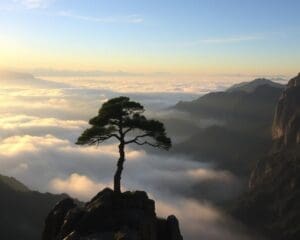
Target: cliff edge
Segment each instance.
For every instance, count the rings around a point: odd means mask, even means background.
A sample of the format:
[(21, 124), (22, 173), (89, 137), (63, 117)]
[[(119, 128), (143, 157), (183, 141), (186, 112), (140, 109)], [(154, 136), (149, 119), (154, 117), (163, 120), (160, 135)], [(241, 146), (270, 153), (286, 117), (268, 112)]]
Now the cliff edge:
[(272, 133), (273, 140), (279, 142), (279, 146), (290, 148), (300, 143), (300, 72), (298, 76), (290, 80), (285, 90), (281, 96), (278, 103), (274, 119)]

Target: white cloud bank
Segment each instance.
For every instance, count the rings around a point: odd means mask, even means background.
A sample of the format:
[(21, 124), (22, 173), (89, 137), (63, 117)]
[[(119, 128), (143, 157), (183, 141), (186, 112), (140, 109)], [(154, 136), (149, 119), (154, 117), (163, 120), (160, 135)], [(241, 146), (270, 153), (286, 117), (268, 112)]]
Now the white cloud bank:
[[(31, 188), (39, 191), (64, 192), (83, 200), (88, 199), (106, 186), (111, 186), (118, 154), (116, 147), (112, 142), (98, 147), (80, 147), (73, 144), (86, 126), (86, 121), (96, 113), (102, 102), (106, 99), (120, 94), (104, 87), (109, 86), (109, 80), (99, 90), (80, 85), (67, 88), (56, 88), (48, 84), (33, 88), (28, 87), (0, 89), (0, 159), (1, 173), (7, 175), (16, 177)], [(211, 240), (248, 239), (233, 227), (231, 220), (211, 205), (199, 201), (200, 196), (204, 195), (210, 198), (229, 198), (228, 189), (238, 187), (238, 183), (235, 177), (227, 171), (216, 170), (198, 162), (190, 161), (183, 156), (160, 155), (156, 153), (149, 154), (141, 150), (128, 149), (124, 172), (122, 180), (123, 188), (132, 190), (139, 189), (146, 190), (156, 201), (159, 215), (176, 214), (179, 218), (185, 239), (195, 240), (201, 238)], [(184, 95), (165, 93), (165, 98), (158, 94), (151, 93), (145, 94), (139, 92), (131, 95), (136, 99), (149, 106), (161, 106), (168, 102), (179, 100)], [(142, 83), (133, 83), (132, 87), (129, 82), (127, 87), (131, 89)], [(101, 86), (99, 81), (96, 86)]]
[[(227, 181), (234, 184), (235, 178), (228, 173), (207, 168), (198, 163), (191, 162), (183, 158), (172, 158), (165, 156), (149, 155), (144, 152), (129, 149), (125, 166), (124, 175), (122, 179), (123, 189), (144, 189), (156, 200), (158, 215), (163, 216), (174, 214), (179, 218), (183, 234), (189, 239), (197, 239), (201, 238), (208, 239), (248, 239), (242, 233), (236, 232), (230, 219), (212, 205), (193, 199), (187, 195), (195, 190), (193, 186), (197, 183), (212, 184), (206, 181), (213, 181), (216, 192), (221, 190)], [(118, 152), (115, 145), (103, 145), (98, 148), (92, 147), (77, 147), (70, 141), (49, 135), (41, 136), (26, 136), (14, 136), (3, 139), (0, 143), (0, 161), (2, 173), (14, 176), (34, 189), (59, 193), (65, 192), (81, 200), (88, 200), (104, 187), (111, 187)]]
[(111, 184), (96, 183), (86, 176), (77, 174), (78, 173), (73, 173), (67, 178), (66, 179), (56, 178), (50, 181), (50, 188), (53, 192), (60, 193), (64, 192), (69, 194), (75, 198), (88, 200), (89, 199), (95, 195), (95, 193), (99, 192), (99, 189), (103, 189), (107, 187), (111, 187)]

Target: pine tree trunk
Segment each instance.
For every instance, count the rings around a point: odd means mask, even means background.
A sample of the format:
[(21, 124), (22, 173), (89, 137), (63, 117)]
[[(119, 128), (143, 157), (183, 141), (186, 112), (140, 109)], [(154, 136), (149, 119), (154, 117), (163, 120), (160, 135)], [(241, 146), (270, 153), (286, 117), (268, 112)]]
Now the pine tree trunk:
[(120, 143), (119, 147), (119, 151), (120, 157), (117, 164), (117, 169), (114, 176), (114, 191), (118, 193), (121, 193), (121, 176), (123, 169), (123, 165), (125, 161), (125, 154), (124, 147), (124, 143)]

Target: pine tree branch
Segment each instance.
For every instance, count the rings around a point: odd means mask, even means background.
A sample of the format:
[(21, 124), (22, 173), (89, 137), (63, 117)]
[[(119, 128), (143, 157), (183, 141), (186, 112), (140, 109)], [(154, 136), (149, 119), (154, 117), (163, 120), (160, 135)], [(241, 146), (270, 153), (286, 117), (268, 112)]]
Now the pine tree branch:
[(92, 145), (96, 144), (98, 145), (109, 139), (114, 137), (115, 138), (119, 140), (120, 142), (120, 137), (116, 134), (112, 134), (104, 136), (99, 137), (101, 136), (93, 138), (93, 140), (92, 140), (87, 144)]
[(152, 135), (148, 133), (140, 135), (137, 136), (133, 139), (125, 142), (125, 144), (136, 143), (139, 139), (150, 136)]
[(159, 144), (154, 144), (147, 141), (145, 141), (141, 143), (137, 141), (134, 141), (132, 142), (137, 144), (138, 145), (142, 145), (140, 146), (144, 145), (148, 145), (154, 147), (161, 147), (161, 145)]

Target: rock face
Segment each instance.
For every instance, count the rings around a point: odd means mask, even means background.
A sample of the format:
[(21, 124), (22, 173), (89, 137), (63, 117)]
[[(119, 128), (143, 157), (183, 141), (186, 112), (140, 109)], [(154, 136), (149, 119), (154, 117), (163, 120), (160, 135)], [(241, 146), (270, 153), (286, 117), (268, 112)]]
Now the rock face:
[[(280, 97), (275, 113), (272, 131), (273, 147), (270, 152), (270, 156), (263, 160), (259, 161), (257, 165), (252, 174), (249, 185), (250, 185), (250, 189), (254, 188), (262, 183), (266, 181), (265, 178), (274, 175), (274, 170), (279, 170), (279, 168), (283, 168), (283, 164), (284, 165), (294, 157), (291, 156), (299, 157), (300, 133), (300, 72), (298, 76), (290, 80), (285, 90)], [(272, 159), (279, 159), (279, 158), (287, 160), (277, 161), (272, 161)]]
[(233, 214), (250, 226), (254, 227), (264, 233), (269, 239), (288, 240), (293, 240), (300, 239), (300, 140), (300, 74), (298, 76), (290, 80), (285, 90), (279, 100), (274, 119), (272, 136), (274, 143), (269, 155), (259, 161), (255, 169), (253, 170), (249, 184), (249, 192), (243, 196)]
[(282, 142), (285, 147), (290, 147), (300, 143), (300, 72), (299, 75), (288, 82), (287, 88), (282, 95), (279, 100), (275, 115), (272, 134), (274, 140), (278, 140)]
[(49, 214), (45, 222), (45, 226), (42, 240), (181, 240), (183, 239), (180, 233), (178, 221), (175, 216), (169, 216), (166, 220), (157, 218), (155, 212), (155, 204), (153, 200), (149, 199), (146, 193), (141, 191), (131, 192), (125, 192), (121, 194), (116, 193), (107, 188), (99, 193), (89, 202), (82, 206), (75, 205), (73, 199), (66, 199), (57, 204)]

